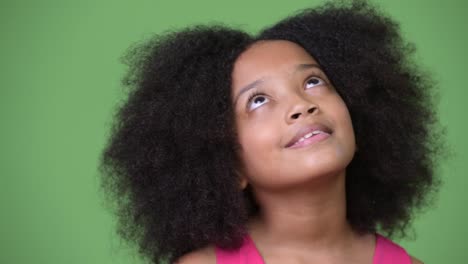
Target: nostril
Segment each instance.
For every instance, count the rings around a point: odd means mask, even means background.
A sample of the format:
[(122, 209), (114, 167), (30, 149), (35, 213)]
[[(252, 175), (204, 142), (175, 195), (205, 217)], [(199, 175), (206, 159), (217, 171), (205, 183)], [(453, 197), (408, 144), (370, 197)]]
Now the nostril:
[(297, 119), (300, 115), (300, 113), (295, 113), (297, 114), (293, 114), (291, 117), (294, 119)]
[[(302, 113), (303, 112), (298, 112), (300, 113), (296, 113), (291, 115), (291, 119), (298, 119)], [(314, 106), (314, 107), (309, 108), (307, 111), (307, 113), (312, 113), (318, 108)]]

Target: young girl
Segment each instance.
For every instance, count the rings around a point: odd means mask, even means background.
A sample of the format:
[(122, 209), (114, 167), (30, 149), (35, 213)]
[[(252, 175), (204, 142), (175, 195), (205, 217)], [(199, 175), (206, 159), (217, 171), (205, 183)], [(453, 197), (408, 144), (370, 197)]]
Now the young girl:
[(394, 235), (404, 236), (414, 210), (424, 205), (427, 195), (436, 189), (438, 180), (435, 176), (436, 162), (444, 148), (442, 129), (437, 121), (433, 99), (433, 82), (410, 59), (414, 47), (401, 39), (397, 24), (364, 2), (328, 3), (316, 9), (305, 10), (263, 31), (254, 38), (242, 32), (218, 26), (192, 28), (159, 37), (132, 50), (127, 58), (130, 70), (123, 82), (131, 88), (127, 101), (121, 106), (102, 160), (103, 187), (115, 205), (119, 219), (119, 235), (137, 244), (140, 252), (154, 263), (206, 264), (263, 263), (379, 263), (422, 263), (388, 238)]

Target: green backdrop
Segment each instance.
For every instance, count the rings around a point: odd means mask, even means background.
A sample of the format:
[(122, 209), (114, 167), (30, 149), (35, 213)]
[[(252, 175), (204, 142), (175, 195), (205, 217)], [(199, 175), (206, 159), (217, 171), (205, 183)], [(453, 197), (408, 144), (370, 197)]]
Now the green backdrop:
[[(129, 45), (152, 34), (196, 23), (222, 22), (253, 32), (300, 8), (312, 6), (322, 1), (270, 1), (214, 1), (90, 1), (14, 0), (0, 3), (1, 48), (0, 53), (0, 113), (1, 117), (0, 186), (1, 221), (0, 226), (0, 263), (45, 263), (50, 264), (77, 263), (142, 263), (132, 249), (122, 243), (115, 234), (115, 219), (102, 207), (102, 198), (98, 191), (97, 159), (104, 143), (114, 105), (122, 98), (123, 92), (118, 83), (125, 69), (118, 59)], [(418, 57), (422, 64), (433, 73), (442, 90), (439, 108), (442, 121), (448, 128), (449, 143), (453, 146), (454, 157), (443, 164), (441, 171), (444, 183), (434, 206), (414, 219), (414, 238), (398, 241), (411, 253), (427, 263), (465, 263), (468, 258), (468, 242), (467, 181), (468, 148), (466, 102), (468, 95), (464, 80), (467, 75), (467, 2), (454, 0), (437, 1), (419, 0), (404, 1), (382, 0), (376, 2), (400, 23), (405, 36), (416, 43)]]

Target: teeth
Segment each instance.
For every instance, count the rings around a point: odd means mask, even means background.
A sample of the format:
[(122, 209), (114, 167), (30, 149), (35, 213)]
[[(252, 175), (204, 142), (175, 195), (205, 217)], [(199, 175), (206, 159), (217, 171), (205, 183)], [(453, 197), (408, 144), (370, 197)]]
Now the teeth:
[(319, 130), (315, 130), (315, 131), (309, 133), (305, 135), (298, 140), (298, 142), (301, 142), (308, 138), (312, 137), (312, 136), (320, 133), (324, 133), (324, 132)]

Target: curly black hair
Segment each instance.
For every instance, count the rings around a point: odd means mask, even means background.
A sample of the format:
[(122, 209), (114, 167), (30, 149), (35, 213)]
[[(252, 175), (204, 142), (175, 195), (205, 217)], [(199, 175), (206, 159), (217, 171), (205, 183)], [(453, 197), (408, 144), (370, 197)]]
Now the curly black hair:
[(397, 23), (364, 1), (339, 2), (333, 1), (313, 9), (304, 10), (264, 30), (254, 37), (240, 31), (221, 26), (195, 26), (180, 31), (157, 36), (131, 49), (124, 58), (130, 68), (122, 83), (129, 88), (128, 97), (118, 109), (108, 142), (102, 154), (100, 163), (101, 187), (118, 216), (118, 233), (126, 240), (137, 245), (141, 254), (155, 263), (173, 262), (184, 254), (211, 244), (226, 248), (239, 248), (246, 231), (246, 222), (260, 210), (249, 188), (240, 190), (237, 170), (241, 164), (237, 153), (239, 146), (236, 135), (231, 98), (231, 75), (236, 58), (253, 43), (262, 40), (288, 40), (299, 44), (318, 61), (348, 107), (354, 127), (358, 151), (348, 167), (346, 175), (347, 219), (354, 229), (363, 232), (383, 232), (390, 236), (396, 232), (403, 234), (415, 210), (422, 207), (441, 182), (435, 172), (439, 160), (446, 149), (444, 138), (445, 130), (438, 122), (436, 110), (437, 86), (413, 59), (414, 45), (401, 39)]
[(379, 231), (391, 236), (395, 234), (403, 236), (415, 210), (426, 205), (431, 194), (439, 188), (440, 179), (435, 172), (439, 161), (448, 153), (448, 148), (444, 141), (446, 130), (438, 121), (436, 109), (437, 87), (429, 73), (423, 71), (412, 56), (416, 50), (414, 44), (403, 40), (397, 23), (366, 1), (336, 1), (326, 3), (319, 8), (303, 10), (260, 33), (258, 40), (287, 40), (298, 44), (316, 59), (344, 101), (349, 110), (355, 131), (356, 143), (359, 150), (346, 169), (346, 183), (347, 219), (356, 230), (364, 232), (374, 232)]
[(102, 186), (108, 195), (109, 203), (117, 209), (118, 218), (118, 232), (126, 241), (137, 242), (140, 253), (158, 264), (165, 259), (171, 262), (184, 253), (211, 243), (229, 247), (238, 247), (244, 234), (242, 229), (247, 220), (242, 193), (238, 187), (235, 130), (230, 98), (231, 74), (235, 60), (252, 40), (248, 34), (221, 26), (197, 26), (159, 36), (131, 48), (123, 59), (130, 67), (122, 83), (130, 88), (128, 98), (116, 114), (111, 136), (101, 160)]

